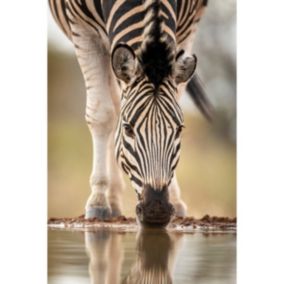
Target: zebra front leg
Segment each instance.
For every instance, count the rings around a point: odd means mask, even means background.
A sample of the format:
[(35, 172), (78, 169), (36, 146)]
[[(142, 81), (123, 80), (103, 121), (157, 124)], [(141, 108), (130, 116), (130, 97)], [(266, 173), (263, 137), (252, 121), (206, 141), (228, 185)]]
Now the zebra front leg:
[(110, 91), (108, 87), (101, 82), (107, 82), (108, 77), (103, 80), (103, 78), (105, 73), (98, 73), (103, 70), (98, 70), (96, 76), (93, 77), (97, 79), (101, 78), (102, 80), (92, 80), (92, 83), (95, 88), (89, 88), (87, 94), (86, 119), (92, 137), (93, 147), (93, 166), (90, 180), (91, 190), (91, 194), (86, 204), (85, 211), (85, 218), (91, 218), (96, 217), (100, 219), (108, 219), (111, 215), (111, 208), (107, 197), (107, 193), (111, 187), (112, 176), (109, 169), (110, 165), (108, 159), (109, 144), (111, 144), (113, 138), (111, 134), (113, 130), (115, 122), (115, 113), (112, 101), (110, 95)]
[(85, 218), (91, 218), (96, 217), (100, 219), (108, 219), (111, 215), (111, 210), (110, 205), (107, 199), (106, 193), (110, 186), (110, 180), (107, 171), (107, 146), (111, 131), (110, 126), (100, 122), (93, 120), (87, 115), (87, 122), (92, 136), (93, 148), (93, 167), (90, 179), (91, 193), (87, 201), (85, 209)]
[(183, 200), (181, 199), (180, 192), (180, 188), (175, 174), (170, 185), (170, 199), (175, 209), (175, 216), (180, 217), (185, 217), (187, 213), (187, 206)]
[[(85, 208), (85, 217), (86, 219), (95, 217), (99, 219), (108, 219), (111, 215), (111, 209), (106, 195), (110, 185), (110, 180), (108, 172), (107, 159), (108, 144), (114, 127), (115, 119), (115, 113), (114, 106), (111, 95), (111, 68), (109, 55), (101, 37), (96, 30), (87, 24), (81, 21), (80, 17), (75, 17), (76, 12), (68, 14), (71, 20), (70, 24), (72, 32), (72, 40), (74, 44), (78, 61), (84, 77), (87, 93), (86, 112), (85, 116), (92, 137), (93, 149), (93, 166), (90, 179), (91, 193), (87, 201)], [(70, 5), (69, 9), (73, 10)]]
[(109, 147), (108, 154), (109, 170), (110, 186), (107, 194), (112, 213), (112, 217), (114, 217), (121, 216), (122, 208), (122, 195), (124, 187), (124, 182), (123, 177), (121, 171), (118, 166), (117, 161), (116, 162), (114, 151), (115, 153), (114, 146), (114, 136), (113, 134), (109, 142)]

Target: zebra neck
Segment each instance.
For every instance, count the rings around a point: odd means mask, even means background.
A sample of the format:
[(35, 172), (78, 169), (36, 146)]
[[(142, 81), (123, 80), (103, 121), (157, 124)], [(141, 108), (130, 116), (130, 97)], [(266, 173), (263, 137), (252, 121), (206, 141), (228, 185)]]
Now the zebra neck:
[(144, 20), (146, 12), (147, 2), (158, 2), (161, 8), (161, 15), (163, 22), (163, 32), (167, 34), (175, 41), (176, 21), (176, 1), (174, 0), (167, 1), (163, 0), (133, 0), (129, 1), (110, 0), (106, 1), (101, 1), (101, 5), (105, 23), (106, 23), (106, 28), (111, 45), (111, 49), (118, 43), (124, 42), (133, 48), (134, 51), (139, 50), (144, 39), (143, 34), (145, 24)]

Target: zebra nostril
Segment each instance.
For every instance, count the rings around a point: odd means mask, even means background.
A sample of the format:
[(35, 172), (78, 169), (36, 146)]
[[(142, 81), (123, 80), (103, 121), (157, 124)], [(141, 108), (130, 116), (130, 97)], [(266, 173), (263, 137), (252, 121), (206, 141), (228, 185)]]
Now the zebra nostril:
[(141, 204), (138, 204), (136, 207), (136, 213), (138, 216), (142, 214), (143, 212), (143, 210)]

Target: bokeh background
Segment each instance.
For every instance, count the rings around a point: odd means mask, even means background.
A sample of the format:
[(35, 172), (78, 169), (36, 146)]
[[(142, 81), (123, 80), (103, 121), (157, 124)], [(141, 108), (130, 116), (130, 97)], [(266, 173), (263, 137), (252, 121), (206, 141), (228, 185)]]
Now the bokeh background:
[[(189, 215), (199, 217), (205, 214), (216, 215), (236, 216), (236, 0), (211, 0), (199, 27), (194, 47), (194, 51), (199, 61), (198, 71), (205, 84), (208, 95), (217, 112), (213, 123), (208, 123), (201, 115), (191, 101), (187, 93), (182, 97), (181, 104), (184, 110), (186, 128), (183, 134), (181, 158), (177, 170), (177, 174), (182, 191), (182, 197), (189, 207)], [(90, 194), (89, 179), (91, 168), (92, 147), (90, 135), (84, 119), (85, 91), (83, 79), (72, 45), (55, 24), (49, 12), (48, 21), (48, 187), (48, 217), (63, 217), (76, 216), (83, 213), (86, 200)], [(124, 192), (124, 209), (123, 213), (127, 216), (135, 216), (136, 195), (125, 177), (127, 187)]]

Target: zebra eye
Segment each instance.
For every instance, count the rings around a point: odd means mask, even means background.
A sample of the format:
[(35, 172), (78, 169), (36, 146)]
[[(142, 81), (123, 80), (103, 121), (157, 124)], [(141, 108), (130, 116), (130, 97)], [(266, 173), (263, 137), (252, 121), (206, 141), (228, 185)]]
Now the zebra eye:
[(132, 137), (134, 136), (134, 132), (132, 126), (129, 124), (123, 124), (124, 129), (127, 136)]
[(176, 137), (177, 139), (180, 135), (182, 131), (182, 130), (184, 127), (185, 126), (181, 125), (177, 127), (176, 133)]

